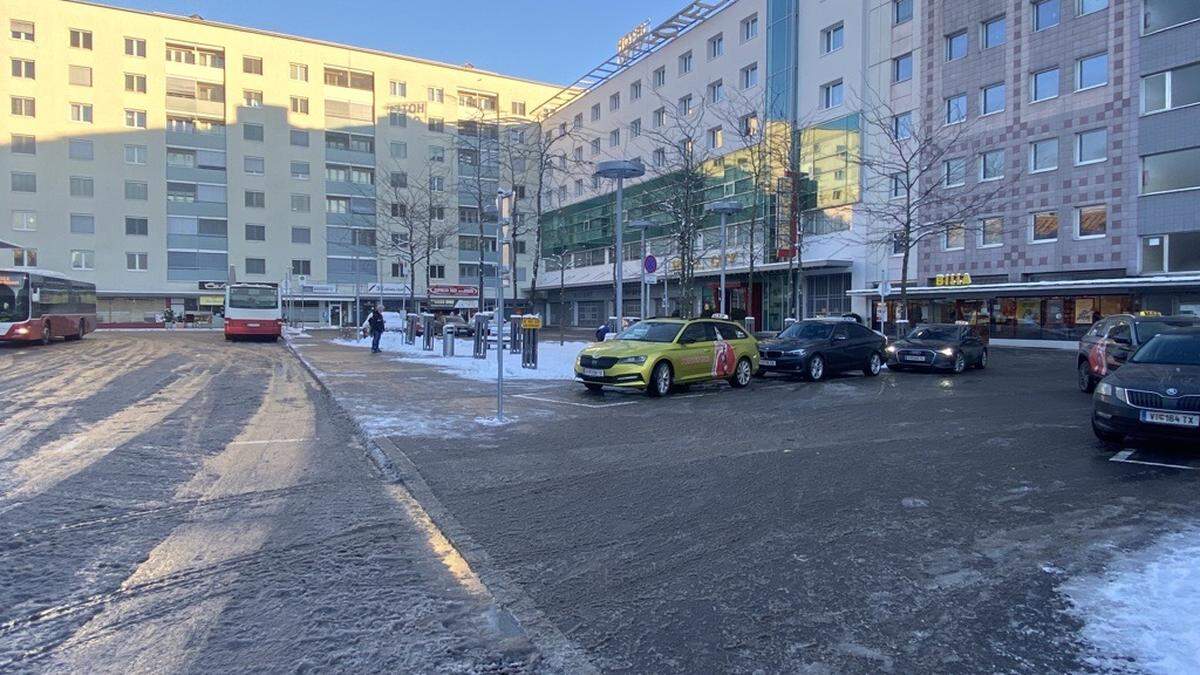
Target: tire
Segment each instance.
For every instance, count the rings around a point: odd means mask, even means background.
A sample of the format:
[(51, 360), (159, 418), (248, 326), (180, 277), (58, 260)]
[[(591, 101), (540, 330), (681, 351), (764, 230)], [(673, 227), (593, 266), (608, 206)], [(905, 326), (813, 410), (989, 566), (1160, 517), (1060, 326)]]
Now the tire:
[(814, 382), (822, 380), (825, 376), (826, 372), (825, 365), (825, 361), (822, 355), (816, 354), (810, 358), (805, 374), (807, 379)]
[(585, 382), (584, 384), (587, 390), (591, 392), (599, 392), (603, 390), (603, 385), (595, 383), (591, 383)]
[(871, 377), (877, 376), (881, 371), (883, 364), (883, 360), (878, 352), (873, 352), (869, 357), (866, 365), (864, 366), (863, 371), (864, 376)]
[(750, 359), (744, 357), (736, 363), (734, 375), (729, 379), (729, 383), (736, 388), (744, 388), (750, 383), (753, 377), (753, 367)]
[(50, 344), (51, 340), (51, 325), (46, 321), (43, 325), (42, 335), (40, 341), (43, 346)]
[(1108, 445), (1117, 445), (1122, 444), (1125, 438), (1123, 434), (1103, 430), (1098, 427), (1093, 418), (1092, 427), (1093, 431), (1098, 440)]
[(666, 361), (661, 361), (654, 366), (651, 375), (651, 379), (646, 388), (646, 393), (651, 397), (660, 397), (669, 394), (673, 383), (673, 375), (670, 364)]
[(952, 370), (954, 374), (962, 374), (966, 369), (966, 359), (961, 351), (957, 353)]
[(65, 336), (64, 339), (68, 341), (77, 341), (82, 339), (84, 335), (85, 329), (84, 322), (81, 320), (78, 325), (78, 330), (76, 334)]
[(1085, 360), (1081, 360), (1078, 365), (1077, 370), (1077, 385), (1081, 392), (1086, 393), (1092, 393), (1097, 383), (1094, 377), (1092, 376), (1089, 362)]
[(987, 349), (982, 350), (982, 351), (978, 361), (976, 365), (977, 368), (982, 370), (987, 368), (989, 356)]

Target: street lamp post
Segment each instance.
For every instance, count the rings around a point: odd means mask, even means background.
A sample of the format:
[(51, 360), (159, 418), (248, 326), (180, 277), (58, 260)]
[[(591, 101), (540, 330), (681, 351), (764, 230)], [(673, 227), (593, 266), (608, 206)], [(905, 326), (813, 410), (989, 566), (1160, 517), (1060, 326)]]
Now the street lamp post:
[(645, 168), (641, 163), (628, 160), (612, 160), (597, 163), (594, 175), (603, 178), (615, 179), (617, 184), (616, 197), (616, 211), (614, 219), (615, 243), (616, 252), (615, 283), (617, 326), (612, 328), (618, 332), (623, 329), (623, 227), (624, 223), (623, 202), (623, 183), (625, 179), (639, 177), (645, 174)]
[(646, 258), (647, 254), (646, 241), (646, 230), (653, 226), (653, 222), (642, 219), (630, 221), (629, 226), (640, 231), (641, 235), (640, 254), (640, 280), (639, 307), (640, 317), (644, 320), (647, 316), (649, 310), (648, 293), (648, 287), (646, 281)]
[(709, 204), (706, 210), (719, 214), (721, 222), (720, 235), (720, 245), (721, 249), (719, 293), (720, 297), (720, 314), (726, 315), (726, 276), (727, 258), (726, 254), (727, 240), (726, 234), (727, 216), (737, 213), (743, 208), (737, 200), (722, 200)]

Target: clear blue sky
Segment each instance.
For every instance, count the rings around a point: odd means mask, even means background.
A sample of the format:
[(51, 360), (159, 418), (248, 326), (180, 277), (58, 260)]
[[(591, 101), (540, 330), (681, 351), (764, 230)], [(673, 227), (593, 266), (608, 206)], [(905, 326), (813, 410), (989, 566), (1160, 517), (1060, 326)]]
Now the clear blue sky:
[(654, 25), (685, 6), (685, 0), (197, 0), (99, 0), (105, 4), (184, 15), (199, 14), (207, 19), (394, 52), (457, 64), (469, 62), (479, 68), (537, 80), (568, 84), (615, 52), (616, 40), (646, 18)]

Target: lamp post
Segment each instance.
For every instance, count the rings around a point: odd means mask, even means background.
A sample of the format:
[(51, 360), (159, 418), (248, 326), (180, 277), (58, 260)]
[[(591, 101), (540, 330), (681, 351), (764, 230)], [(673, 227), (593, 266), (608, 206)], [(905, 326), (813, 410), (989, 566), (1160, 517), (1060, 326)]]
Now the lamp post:
[(721, 222), (720, 235), (720, 245), (721, 249), (719, 293), (720, 297), (720, 314), (726, 315), (726, 269), (727, 265), (726, 254), (727, 239), (726, 235), (727, 217), (731, 214), (736, 214), (743, 208), (737, 200), (720, 200), (708, 205), (707, 210), (719, 214)]
[(623, 227), (624, 223), (623, 202), (623, 183), (625, 179), (639, 177), (645, 174), (645, 168), (641, 163), (628, 160), (612, 160), (597, 163), (594, 175), (603, 178), (615, 179), (617, 184), (616, 197), (616, 210), (614, 220), (615, 244), (616, 252), (615, 283), (617, 326), (612, 327), (614, 331), (618, 332), (623, 329)]
[(641, 319), (647, 318), (649, 308), (648, 297), (648, 287), (646, 283), (646, 265), (645, 263), (647, 254), (646, 241), (646, 230), (654, 225), (653, 222), (643, 219), (638, 219), (629, 222), (629, 226), (641, 231), (640, 256), (640, 260), (639, 264), (640, 272), (640, 276), (639, 311)]

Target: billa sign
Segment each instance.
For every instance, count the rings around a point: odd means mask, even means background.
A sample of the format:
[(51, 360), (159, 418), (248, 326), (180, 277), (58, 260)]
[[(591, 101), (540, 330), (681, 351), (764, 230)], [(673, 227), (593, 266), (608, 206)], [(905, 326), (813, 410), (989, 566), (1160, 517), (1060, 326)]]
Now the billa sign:
[(935, 286), (942, 287), (955, 287), (968, 286), (972, 284), (972, 280), (969, 273), (951, 273), (947, 274), (938, 274), (935, 278)]

